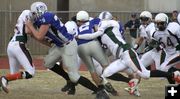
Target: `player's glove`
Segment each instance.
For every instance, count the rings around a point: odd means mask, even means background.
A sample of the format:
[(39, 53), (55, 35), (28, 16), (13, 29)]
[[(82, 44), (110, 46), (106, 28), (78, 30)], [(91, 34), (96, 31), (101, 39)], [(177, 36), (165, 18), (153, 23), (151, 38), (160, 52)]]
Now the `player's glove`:
[(177, 45), (176, 48), (176, 50), (180, 51), (180, 45)]
[(134, 50), (137, 50), (139, 47), (138, 43), (137, 45), (136, 43), (133, 47)]
[(156, 48), (157, 51), (159, 51), (163, 48), (160, 46), (160, 42), (156, 41), (158, 40), (152, 39), (149, 44), (149, 47), (152, 48)]

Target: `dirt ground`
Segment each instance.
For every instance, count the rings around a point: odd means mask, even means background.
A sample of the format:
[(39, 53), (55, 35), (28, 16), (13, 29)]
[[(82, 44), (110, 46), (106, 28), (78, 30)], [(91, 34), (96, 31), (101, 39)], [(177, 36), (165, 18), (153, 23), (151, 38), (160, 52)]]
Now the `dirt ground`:
[[(9, 88), (10, 92), (7, 94), (2, 91), (0, 91), (0, 99), (95, 99), (95, 95), (90, 94), (93, 93), (89, 90), (79, 85), (76, 88), (76, 94), (74, 95), (70, 95), (70, 96), (62, 92), (61, 93), (61, 88), (66, 84), (65, 80), (63, 80), (63, 78), (55, 74), (50, 71), (44, 70), (37, 70), (34, 78), (27, 80), (20, 80), (9, 82)], [(152, 78), (148, 80), (142, 80), (140, 86), (141, 97), (138, 97), (130, 95), (125, 91), (124, 90), (125, 87), (127, 87), (127, 84), (122, 82), (110, 81), (116, 90), (119, 92), (120, 96), (111, 96), (110, 95), (111, 99), (164, 99), (165, 95), (165, 86), (167, 83), (167, 81), (165, 79), (161, 78)], [(86, 71), (81, 71), (80, 73), (86, 77), (87, 77), (90, 79), (91, 79), (89, 73)], [(9, 71), (5, 69), (1, 70), (0, 71), (0, 75), (3, 75), (7, 73)]]

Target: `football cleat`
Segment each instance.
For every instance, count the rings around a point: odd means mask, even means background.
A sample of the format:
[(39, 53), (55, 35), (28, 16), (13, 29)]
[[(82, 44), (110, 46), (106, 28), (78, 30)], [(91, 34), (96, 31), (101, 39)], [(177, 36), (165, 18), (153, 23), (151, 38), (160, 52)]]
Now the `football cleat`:
[[(133, 95), (136, 96), (140, 97), (141, 95), (139, 91), (138, 87), (137, 87), (134, 92)], [(125, 91), (127, 91), (129, 93), (131, 89), (132, 88), (128, 87), (123, 89), (125, 89)]]
[(62, 92), (65, 92), (69, 90), (70, 88), (71, 90), (72, 82), (67, 82), (67, 84), (62, 88), (61, 89)]
[(179, 71), (175, 71), (174, 74), (174, 79), (177, 84), (180, 84), (180, 72)]
[(98, 91), (97, 90), (96, 97), (95, 99), (110, 99), (109, 94), (108, 96), (108, 91), (107, 93), (105, 89), (102, 89)]
[(110, 93), (114, 96), (119, 96), (118, 92), (115, 90), (111, 84), (111, 82), (110, 84), (109, 82), (105, 84), (104, 87), (106, 91)]
[(2, 76), (0, 79), (0, 85), (3, 91), (7, 93), (9, 93), (9, 91), (7, 87), (8, 83), (8, 81), (5, 76)]
[(75, 86), (72, 86), (67, 92), (68, 95), (74, 95), (76, 91)]
[(129, 94), (133, 95), (135, 91), (138, 87), (137, 88), (139, 80), (137, 79), (131, 79), (128, 84), (130, 88)]

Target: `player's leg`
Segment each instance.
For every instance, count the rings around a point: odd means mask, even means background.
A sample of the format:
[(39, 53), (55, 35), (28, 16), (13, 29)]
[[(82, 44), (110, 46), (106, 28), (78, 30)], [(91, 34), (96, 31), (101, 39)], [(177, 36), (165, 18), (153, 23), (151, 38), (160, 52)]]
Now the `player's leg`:
[(133, 49), (131, 49), (129, 50), (124, 52), (123, 57), (124, 60), (123, 60), (125, 64), (126, 65), (133, 70), (133, 72), (137, 73), (140, 77), (145, 78), (149, 78), (150, 76), (150, 71), (149, 71), (144, 67), (137, 54)]
[(69, 88), (70, 90), (72, 85), (73, 87), (73, 83), (71, 82), (67, 72), (64, 70), (63, 66), (63, 62), (61, 61), (62, 62), (57, 62), (54, 66), (54, 67), (50, 69), (53, 71), (64, 78), (66, 81), (66, 85), (62, 88), (61, 89), (62, 92), (65, 92), (69, 90)]
[(21, 44), (20, 42), (20, 49), (21, 47), (22, 53), (23, 54), (18, 54), (21, 53), (21, 52), (18, 53), (16, 53), (16, 57), (17, 55), (16, 59), (17, 58), (19, 63), (20, 63), (21, 67), (22, 65), (25, 71), (22, 72), (22, 78), (27, 79), (29, 79), (33, 77), (35, 73), (35, 68), (32, 61), (32, 58), (28, 50), (26, 49), (25, 44)]
[[(88, 69), (90, 72), (91, 76), (93, 80), (96, 84), (98, 87), (98, 88), (97, 92), (96, 97), (109, 97), (107, 93), (105, 92), (104, 85), (101, 84), (102, 79), (100, 78), (96, 72), (94, 65), (92, 61), (92, 57), (94, 57), (94, 53), (96, 53), (96, 50), (93, 49), (96, 49), (96, 41), (92, 41), (85, 44), (82, 44), (78, 46), (78, 53), (82, 60), (86, 65)], [(99, 58), (104, 60), (104, 58), (102, 57)], [(100, 47), (99, 45), (98, 47)]]
[[(31, 56), (28, 50), (26, 49), (25, 44), (21, 43), (19, 43), (19, 47), (17, 47), (16, 52), (12, 53), (14, 54), (14, 59), (10, 59), (11, 66), (11, 68), (14, 64), (16, 68), (17, 67), (21, 65), (21, 67), (22, 65), (25, 71), (21, 72), (15, 72), (13, 69), (11, 73), (11, 74), (6, 75), (6, 78), (10, 81), (18, 79), (29, 79), (33, 77), (35, 73), (35, 69), (33, 65)], [(17, 52), (18, 49), (18, 54)], [(19, 63), (18, 65), (16, 64)], [(14, 48), (13, 50), (15, 50)]]
[[(132, 95), (139, 96), (137, 97), (141, 96), (138, 85), (140, 83), (141, 79), (142, 78), (138, 77), (135, 75), (134, 74), (133, 70), (130, 68), (127, 69), (122, 72), (124, 72), (131, 78), (135, 78), (137, 79), (133, 79), (127, 80), (128, 82), (129, 87), (124, 88), (125, 90), (126, 91)], [(130, 89), (135, 88), (132, 90)], [(133, 91), (134, 89), (134, 93)], [(135, 85), (137, 86), (134, 86)]]
[[(123, 64), (127, 66), (133, 71), (133, 73), (143, 78), (149, 78), (150, 76), (150, 71), (146, 70), (146, 69), (141, 62), (136, 52), (132, 49), (126, 51), (121, 55), (123, 56), (121, 56), (123, 60), (121, 61), (125, 63)], [(136, 90), (138, 86), (139, 80), (137, 79), (133, 79), (133, 80), (129, 82), (130, 89), (129, 93), (131, 94), (135, 94)]]
[[(167, 56), (165, 57), (167, 57), (164, 62), (160, 65), (160, 70), (164, 71), (168, 71), (170, 68), (174, 66), (174, 68), (176, 64), (180, 63), (179, 59), (180, 61), (180, 53), (178, 52), (174, 53), (176, 54), (171, 55), (167, 54)], [(179, 71), (180, 70), (176, 68), (172, 69), (174, 70), (177, 71), (175, 70)]]
[(72, 42), (66, 46), (65, 51), (63, 55), (63, 58), (64, 66), (66, 66), (68, 73), (69, 76), (72, 82), (81, 84), (83, 86), (93, 91), (97, 91), (97, 88), (91, 81), (84, 77), (79, 75), (79, 71), (78, 73), (79, 69), (78, 62), (77, 52), (76, 48), (77, 50), (77, 44), (76, 42)]
[(67, 82), (68, 86), (66, 87), (66, 84), (65, 86), (66, 88), (62, 89), (62, 91), (69, 91), (71, 87), (72, 90), (73, 88), (73, 92), (68, 93), (70, 92), (67, 93), (70, 94), (75, 94), (75, 84), (73, 83), (71, 83), (70, 79), (67, 72), (66, 73), (61, 65), (64, 65), (60, 63), (61, 64), (55, 64), (58, 62), (62, 60), (62, 54), (64, 50), (64, 48), (60, 48), (56, 46), (52, 46), (54, 47), (50, 48), (48, 55), (47, 54), (44, 60), (45, 65), (44, 63), (44, 65), (45, 67), (50, 69), (52, 71), (60, 76), (62, 76)]
[[(108, 77), (116, 73), (116, 72), (123, 71), (124, 71), (128, 68), (121, 59), (119, 59), (111, 63), (108, 67), (104, 69), (102, 76), (103, 78)], [(130, 80), (132, 79), (128, 80), (130, 79), (126, 80), (128, 81), (129, 86), (135, 90), (135, 88), (138, 84), (138, 79), (134, 79)]]
[[(0, 80), (0, 86), (2, 87), (3, 91), (5, 91), (7, 94), (9, 91), (7, 87), (8, 85), (8, 81), (15, 79), (18, 77), (19, 78), (22, 76), (20, 75), (19, 77), (19, 73), (17, 73), (19, 70), (19, 63), (16, 59), (14, 55), (15, 52), (14, 52), (16, 48), (15, 49), (14, 45), (11, 43), (8, 44), (7, 53), (9, 61), (10, 70), (10, 74), (7, 74), (7, 76), (2, 76)], [(8, 75), (13, 75), (13, 77), (11, 76)], [(14, 50), (13, 48), (14, 46)]]
[[(127, 77), (126, 77), (120, 73), (116, 73), (106, 78), (116, 81), (120, 81), (128, 83), (131, 79)], [(99, 76), (102, 75), (103, 69), (103, 67), (99, 64), (101, 63), (98, 63), (94, 58), (93, 61), (95, 68), (96, 71)]]
[(21, 72), (19, 72), (20, 65), (16, 57), (16, 53), (19, 52), (21, 52), (17, 54), (23, 54), (21, 49), (19, 47), (19, 42), (10, 42), (8, 45), (7, 51), (9, 62), (10, 70), (10, 74), (7, 74), (6, 76), (8, 81), (19, 79), (23, 78), (21, 76)]
[(78, 71), (79, 69), (77, 63), (78, 62), (73, 61), (77, 59), (74, 59), (78, 57), (76, 56), (68, 55), (64, 55), (66, 56), (63, 56), (63, 61), (65, 64), (64, 65), (67, 69), (68, 74), (72, 82), (81, 84), (83, 86), (91, 90), (96, 92), (97, 91), (97, 87), (86, 78), (82, 76), (81, 77)]
[[(104, 52), (101, 46), (100, 47), (100, 43), (96, 41), (95, 41), (91, 43), (92, 44), (88, 46), (92, 46), (90, 47), (97, 49), (95, 50), (91, 49), (91, 53), (90, 56), (91, 56), (100, 63), (103, 68), (107, 67), (109, 65), (109, 61), (107, 56)], [(115, 96), (119, 95), (118, 94), (118, 93), (115, 89), (115, 87), (114, 89), (110, 82), (108, 82), (104, 84), (105, 89), (110, 93)], [(89, 70), (92, 74), (92, 72), (96, 72), (95, 68), (94, 70), (95, 67), (92, 61), (92, 57), (89, 63), (90, 63), (92, 64), (88, 64), (88, 67), (92, 66), (91, 67), (91, 69)]]
[[(3, 76), (8, 80), (6, 81), (11, 81), (19, 79), (23, 79), (23, 78), (27, 79), (32, 78), (35, 72), (35, 70), (32, 64), (32, 59), (27, 49), (26, 48), (24, 43), (16, 42), (12, 42), (14, 43), (10, 43), (8, 47), (8, 51), (7, 49), (9, 59), (10, 69), (11, 73), (6, 75), (7, 76)], [(19, 68), (20, 65), (24, 67), (25, 71), (23, 72), (18, 72)]]

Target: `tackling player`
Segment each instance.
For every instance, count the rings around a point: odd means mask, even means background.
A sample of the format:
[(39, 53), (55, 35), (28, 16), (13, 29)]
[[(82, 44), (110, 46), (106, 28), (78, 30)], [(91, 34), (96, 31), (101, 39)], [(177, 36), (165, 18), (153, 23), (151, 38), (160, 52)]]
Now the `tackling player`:
[(69, 33), (64, 25), (55, 14), (47, 11), (47, 5), (42, 2), (34, 2), (31, 6), (31, 10), (32, 14), (36, 17), (34, 24), (38, 27), (40, 28), (37, 31), (34, 27), (31, 21), (27, 21), (26, 24), (31, 31), (33, 36), (38, 40), (41, 41), (42, 39), (46, 39), (52, 43), (52, 47), (49, 49), (49, 53), (46, 56), (44, 60), (45, 62), (44, 66), (48, 68), (59, 75), (61, 75), (61, 71), (58, 64), (57, 66), (56, 63), (57, 62), (62, 58), (63, 64), (67, 69), (68, 75), (71, 81), (75, 84), (80, 84), (85, 87), (91, 90), (96, 91), (97, 91), (97, 88), (91, 81), (84, 77), (79, 74), (78, 69), (79, 69), (77, 61), (77, 43), (73, 35)]

